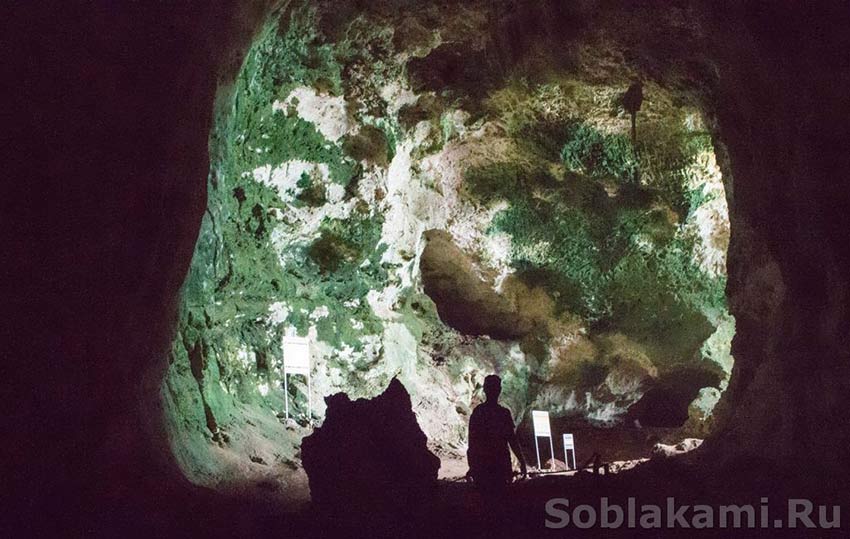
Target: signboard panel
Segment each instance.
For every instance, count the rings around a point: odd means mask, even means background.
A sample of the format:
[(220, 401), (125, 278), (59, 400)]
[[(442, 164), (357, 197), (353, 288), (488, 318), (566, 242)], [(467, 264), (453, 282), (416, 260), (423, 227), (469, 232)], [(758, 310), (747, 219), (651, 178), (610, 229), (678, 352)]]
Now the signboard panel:
[(284, 370), (285, 374), (297, 374), (309, 376), (310, 372), (310, 346), (308, 338), (294, 337), (285, 337), (283, 340)]
[(311, 357), (310, 348), (310, 342), (308, 338), (304, 337), (287, 336), (283, 338), (283, 374), (284, 392), (286, 408), (286, 418), (289, 419), (289, 391), (287, 379), (289, 375), (304, 375), (307, 379), (308, 390), (307, 399), (308, 415), (310, 423), (312, 424), (312, 413), (311, 409), (312, 395), (310, 368), (310, 361)]
[(535, 436), (542, 437), (551, 437), (551, 431), (548, 411), (532, 411), (533, 426), (535, 434)]
[[(564, 456), (564, 464), (568, 470), (572, 469), (576, 469), (576, 459), (574, 439), (573, 434), (563, 434)], [(570, 464), (570, 455), (572, 458), (572, 464)]]
[(537, 459), (538, 469), (541, 469), (541, 463), (538, 440), (539, 437), (545, 437), (549, 438), (550, 452), (551, 459), (550, 462), (554, 464), (554, 451), (549, 417), (549, 413), (546, 411), (536, 411), (532, 410), (532, 419), (534, 434), (535, 448)]

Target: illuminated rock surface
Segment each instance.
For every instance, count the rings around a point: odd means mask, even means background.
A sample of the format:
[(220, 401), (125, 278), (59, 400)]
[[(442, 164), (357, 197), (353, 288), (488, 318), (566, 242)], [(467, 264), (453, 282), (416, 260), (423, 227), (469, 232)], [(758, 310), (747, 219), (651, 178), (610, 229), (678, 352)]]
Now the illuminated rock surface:
[[(409, 388), (417, 417), (433, 448), (444, 460), (464, 458), (468, 413), (481, 398), (482, 376), (496, 371), (504, 378), (505, 399), (519, 423), (533, 406), (598, 426), (615, 427), (637, 420), (647, 426), (686, 427), (702, 435), (711, 428), (712, 410), (733, 366), (730, 345), (735, 326), (723, 296), (729, 227), (723, 179), (698, 99), (646, 81), (635, 143), (630, 140), (630, 116), (619, 101), (638, 71), (633, 66), (605, 64), (614, 44), (565, 50), (570, 66), (547, 54), (542, 65), (516, 65), (505, 72), (498, 32), (512, 24), (510, 17), (491, 28), (490, 7), (458, 8), (434, 20), (428, 9), (414, 10), (400, 28), (375, 9), (352, 21), (336, 20), (331, 10), (293, 5), (265, 22), (234, 85), (222, 93), (212, 134), (208, 206), (183, 296), (180, 320), (164, 390), (176, 454), (192, 481), (222, 487), (249, 468), (278, 482), (298, 465), (299, 438), (307, 421), (303, 380), (293, 377), (291, 396), (298, 425), (287, 430), (277, 421), (283, 407), (281, 336), (290, 332), (310, 337), (315, 346), (314, 395), (344, 392), (354, 398), (375, 396), (395, 376)], [(325, 404), (316, 397), (313, 420), (321, 424)]]

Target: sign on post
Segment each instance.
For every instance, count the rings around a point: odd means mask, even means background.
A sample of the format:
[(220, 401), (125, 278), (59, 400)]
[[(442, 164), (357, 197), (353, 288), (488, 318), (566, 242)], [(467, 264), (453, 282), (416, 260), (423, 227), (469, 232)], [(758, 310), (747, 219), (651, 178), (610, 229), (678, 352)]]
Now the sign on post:
[[(576, 458), (574, 440), (573, 434), (563, 434), (563, 438), (564, 452), (565, 457), (564, 461), (565, 465), (568, 470), (576, 469)], [(572, 456), (572, 467), (570, 467), (568, 456), (568, 450)]]
[(307, 377), (308, 389), (308, 416), (312, 423), (311, 401), (312, 403), (311, 392), (310, 357), (310, 343), (308, 338), (302, 337), (287, 336), (283, 338), (283, 352), (284, 388), (286, 408), (286, 418), (289, 419), (288, 384), (288, 375), (301, 375)]
[(554, 453), (549, 416), (548, 412), (544, 411), (532, 411), (532, 419), (534, 432), (536, 455), (537, 455), (538, 469), (542, 469), (540, 458), (538, 439), (540, 437), (546, 437), (549, 439), (551, 460), (554, 461)]

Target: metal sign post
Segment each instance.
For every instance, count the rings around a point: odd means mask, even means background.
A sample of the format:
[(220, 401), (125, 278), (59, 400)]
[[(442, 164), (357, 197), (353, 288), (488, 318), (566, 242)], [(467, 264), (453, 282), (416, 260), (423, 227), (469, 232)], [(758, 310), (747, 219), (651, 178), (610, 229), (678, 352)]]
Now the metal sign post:
[(288, 386), (287, 379), (289, 375), (302, 375), (307, 378), (308, 388), (308, 417), (312, 425), (312, 415), (311, 406), (312, 398), (310, 364), (310, 343), (308, 338), (288, 336), (283, 338), (283, 351), (284, 359), (283, 363), (284, 377), (283, 375), (286, 412), (287, 421), (289, 417)]
[(554, 453), (549, 416), (548, 412), (544, 411), (532, 411), (532, 416), (535, 439), (535, 446), (538, 465), (538, 469), (542, 469), (540, 458), (538, 439), (540, 437), (545, 437), (549, 438), (551, 460), (554, 461)]
[[(572, 469), (576, 469), (576, 457), (574, 439), (573, 434), (563, 434), (563, 440), (565, 460), (564, 459), (565, 466), (568, 470)], [(572, 454), (572, 460), (573, 464), (570, 468), (568, 457), (568, 449)]]

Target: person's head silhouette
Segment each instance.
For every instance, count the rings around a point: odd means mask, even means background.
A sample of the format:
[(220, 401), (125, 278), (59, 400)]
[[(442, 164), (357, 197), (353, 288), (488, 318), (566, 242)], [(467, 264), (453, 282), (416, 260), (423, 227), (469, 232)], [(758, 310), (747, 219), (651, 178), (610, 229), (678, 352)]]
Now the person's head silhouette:
[(497, 403), (501, 392), (501, 380), (499, 376), (495, 375), (489, 375), (485, 377), (483, 387), (484, 392), (487, 398), (487, 402)]

